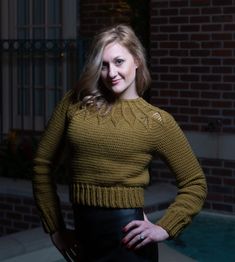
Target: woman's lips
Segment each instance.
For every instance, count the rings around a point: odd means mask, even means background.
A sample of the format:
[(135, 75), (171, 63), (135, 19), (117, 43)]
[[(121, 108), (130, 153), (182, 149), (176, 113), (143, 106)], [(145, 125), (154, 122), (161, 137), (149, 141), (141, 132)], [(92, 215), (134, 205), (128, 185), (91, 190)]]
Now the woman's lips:
[(118, 80), (112, 80), (111, 83), (113, 85), (115, 85), (119, 83), (121, 79), (116, 79)]

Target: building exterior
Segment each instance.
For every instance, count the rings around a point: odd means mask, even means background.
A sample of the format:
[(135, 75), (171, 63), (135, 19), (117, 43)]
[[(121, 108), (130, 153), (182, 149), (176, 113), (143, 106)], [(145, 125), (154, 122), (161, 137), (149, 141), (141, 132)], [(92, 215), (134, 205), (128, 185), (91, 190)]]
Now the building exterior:
[(78, 75), (79, 68), (82, 57), (78, 52), (81, 47), (81, 42), (78, 35), (80, 22), (79, 1), (75, 0), (66, 1), (62, 0), (3, 0), (0, 2), (1, 12), (1, 97), (2, 102), (1, 107), (1, 119), (0, 132), (3, 137), (11, 130), (17, 130), (42, 131), (55, 105), (61, 97), (64, 92), (69, 89)]
[[(71, 0), (1, 0), (0, 4), (1, 16), (1, 39), (0, 57), (1, 65), (0, 78), (1, 92), (0, 131), (3, 136), (7, 134), (10, 129), (41, 131), (61, 95), (75, 83), (82, 65), (86, 46), (82, 39), (88, 39), (101, 27), (121, 22), (130, 23), (144, 40), (148, 55), (149, 63), (153, 81), (147, 98), (151, 103), (168, 111), (174, 116), (188, 138), (205, 172), (208, 184), (208, 196), (204, 208), (211, 211), (231, 214), (235, 214), (235, 50), (235, 0), (229, 0), (220, 1), (214, 0), (151, 0), (147, 1), (113, 0), (89, 0), (85, 1)], [(155, 159), (151, 168), (152, 182), (164, 182), (175, 183), (166, 166), (161, 160)], [(45, 44), (46, 48), (42, 50), (40, 46)], [(28, 48), (32, 43), (36, 45), (32, 48)], [(21, 53), (16, 45), (21, 45)], [(28, 51), (34, 49), (34, 55)]]

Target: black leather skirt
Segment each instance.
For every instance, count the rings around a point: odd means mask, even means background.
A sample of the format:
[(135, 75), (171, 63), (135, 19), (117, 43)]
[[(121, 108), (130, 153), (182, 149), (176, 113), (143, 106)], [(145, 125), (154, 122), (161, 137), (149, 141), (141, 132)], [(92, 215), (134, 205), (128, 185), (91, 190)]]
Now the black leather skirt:
[(133, 220), (143, 220), (143, 208), (125, 209), (87, 207), (75, 205), (74, 208), (75, 226), (79, 243), (79, 257), (81, 262), (154, 262), (158, 262), (158, 248), (157, 243), (152, 243), (145, 246), (137, 251), (134, 251), (126, 248), (121, 242), (121, 241), (125, 234), (121, 231), (123, 227)]

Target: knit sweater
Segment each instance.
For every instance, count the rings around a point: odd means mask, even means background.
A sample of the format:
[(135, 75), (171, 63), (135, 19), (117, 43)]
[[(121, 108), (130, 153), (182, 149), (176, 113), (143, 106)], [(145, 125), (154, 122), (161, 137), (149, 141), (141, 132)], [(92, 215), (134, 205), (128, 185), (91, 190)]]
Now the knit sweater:
[(127, 208), (144, 207), (144, 188), (149, 182), (149, 165), (156, 154), (164, 160), (174, 175), (179, 189), (176, 199), (169, 207), (161, 219), (156, 223), (165, 229), (171, 237), (177, 236), (191, 220), (194, 215), (200, 211), (206, 195), (206, 185), (205, 178), (197, 160), (185, 136), (171, 115), (165, 111), (151, 105), (142, 98), (130, 100), (118, 100), (113, 106), (110, 112), (106, 114), (101, 114), (97, 111), (79, 107), (79, 105), (71, 105), (68, 93), (57, 106), (40, 141), (34, 162), (34, 171), (33, 186), (35, 199), (40, 212), (45, 231), (51, 233), (64, 228), (64, 223), (60, 208), (59, 199), (56, 193), (56, 186), (51, 176), (52, 166), (55, 156), (64, 144), (68, 145), (69, 153), (70, 199), (72, 203), (91, 206), (113, 208)]

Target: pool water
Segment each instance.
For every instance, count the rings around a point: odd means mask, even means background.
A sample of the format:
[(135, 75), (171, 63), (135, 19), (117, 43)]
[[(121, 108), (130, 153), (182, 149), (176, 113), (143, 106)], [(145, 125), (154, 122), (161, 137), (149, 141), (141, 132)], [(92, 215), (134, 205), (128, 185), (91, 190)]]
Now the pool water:
[(195, 217), (191, 225), (189, 225), (177, 239), (168, 241), (165, 243), (182, 253), (194, 259), (199, 262), (223, 262), (221, 261), (230, 262), (235, 262), (235, 217), (229, 216), (216, 215), (208, 213), (202, 213)]

